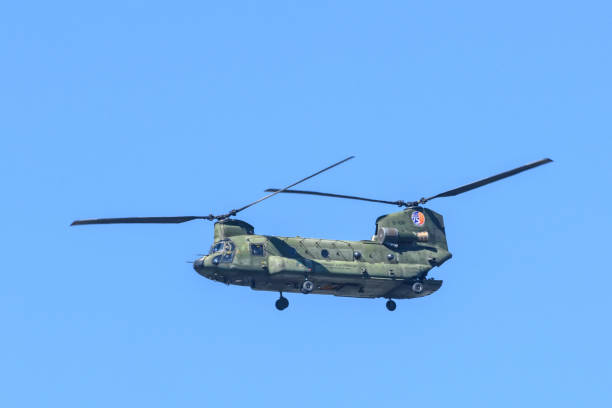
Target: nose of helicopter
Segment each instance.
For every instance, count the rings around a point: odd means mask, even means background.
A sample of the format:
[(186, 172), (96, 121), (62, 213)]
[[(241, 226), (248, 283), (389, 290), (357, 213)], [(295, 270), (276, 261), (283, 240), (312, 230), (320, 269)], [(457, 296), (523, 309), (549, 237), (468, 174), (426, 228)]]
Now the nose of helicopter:
[(198, 259), (193, 262), (193, 267), (196, 272), (200, 273), (203, 271), (204, 267), (204, 263), (205, 257), (203, 257)]

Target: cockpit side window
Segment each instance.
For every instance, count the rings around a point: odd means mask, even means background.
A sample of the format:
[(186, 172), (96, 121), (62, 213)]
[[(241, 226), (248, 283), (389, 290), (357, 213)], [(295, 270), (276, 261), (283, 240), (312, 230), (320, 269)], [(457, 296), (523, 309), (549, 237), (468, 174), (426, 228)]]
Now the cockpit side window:
[(263, 256), (264, 254), (264, 245), (262, 244), (250, 244), (250, 246), (251, 254), (255, 256)]

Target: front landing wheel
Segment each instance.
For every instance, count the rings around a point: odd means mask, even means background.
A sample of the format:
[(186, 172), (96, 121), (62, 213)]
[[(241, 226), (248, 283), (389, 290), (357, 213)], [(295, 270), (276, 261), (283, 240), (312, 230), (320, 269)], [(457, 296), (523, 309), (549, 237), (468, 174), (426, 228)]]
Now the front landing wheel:
[(386, 303), (386, 308), (390, 311), (394, 311), (396, 308), (396, 304), (393, 300), (389, 299)]
[(289, 304), (289, 302), (287, 298), (281, 296), (280, 298), (276, 300), (275, 305), (278, 310), (281, 311), (287, 308)]

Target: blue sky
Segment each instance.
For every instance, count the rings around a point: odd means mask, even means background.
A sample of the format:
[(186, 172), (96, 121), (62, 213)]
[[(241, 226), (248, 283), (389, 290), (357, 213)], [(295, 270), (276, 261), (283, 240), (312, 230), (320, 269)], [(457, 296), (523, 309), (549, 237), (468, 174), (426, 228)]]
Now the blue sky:
[[(3, 277), (0, 292), (2, 406), (106, 407), (111, 406), (406, 406), (546, 406), (610, 405), (612, 376), (610, 309), (611, 147), (612, 7), (606, 2), (376, 2), (234, 2), (161, 3), (126, 1), (93, 5), (80, 2), (20, 2), (0, 6), (1, 83), (0, 159)], [(181, 215), (220, 213), (260, 198), (265, 188), (285, 185), (349, 155), (357, 159), (303, 184), (303, 188), (397, 200), (414, 200), (548, 156), (556, 162), (464, 195), (432, 201), (429, 207), (444, 214), (453, 259), (430, 275), (445, 281), (441, 291), (423, 299), (400, 301), (394, 313), (385, 310), (383, 301), (289, 294), (290, 308), (280, 313), (273, 307), (277, 294), (227, 286), (203, 279), (187, 264), (212, 244), (212, 222), (194, 222), (178, 225), (126, 225), (68, 228), (73, 218)], [(278, 196), (240, 214), (262, 234), (359, 240), (371, 237), (376, 217), (396, 210), (384, 205), (312, 197)]]

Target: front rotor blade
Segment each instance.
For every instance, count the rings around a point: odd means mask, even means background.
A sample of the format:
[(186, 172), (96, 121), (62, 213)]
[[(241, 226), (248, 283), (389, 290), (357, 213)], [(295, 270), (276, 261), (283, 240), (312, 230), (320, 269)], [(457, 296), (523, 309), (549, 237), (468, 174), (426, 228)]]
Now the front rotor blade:
[(176, 217), (138, 217), (116, 218), (107, 218), (95, 219), (77, 220), (72, 222), (70, 226), (98, 224), (113, 224), (130, 223), (128, 224), (137, 223), (173, 223), (171, 224), (181, 223), (197, 219), (209, 219), (209, 216), (178, 216)]
[(299, 194), (303, 194), (321, 196), (339, 198), (351, 199), (364, 201), (396, 205), (402, 206), (406, 204), (405, 202), (401, 201), (390, 201), (382, 200), (353, 196), (336, 194), (319, 192), (314, 191), (294, 190), (287, 190), (281, 191), (278, 189), (266, 189), (265, 192), (277, 192)]
[(222, 216), (226, 218), (230, 216), (236, 215), (237, 213), (246, 209), (277, 194), (283, 192), (292, 187), (303, 182), (337, 166), (349, 160), (354, 158), (354, 156), (350, 156), (319, 171), (292, 184), (284, 188), (278, 190), (238, 209), (233, 210), (226, 214)]
[(483, 186), (491, 183), (517, 174), (524, 171), (552, 162), (550, 158), (546, 158), (499, 174), (453, 189), (425, 199), (421, 199), (418, 203), (424, 203), (435, 198), (454, 196)]

